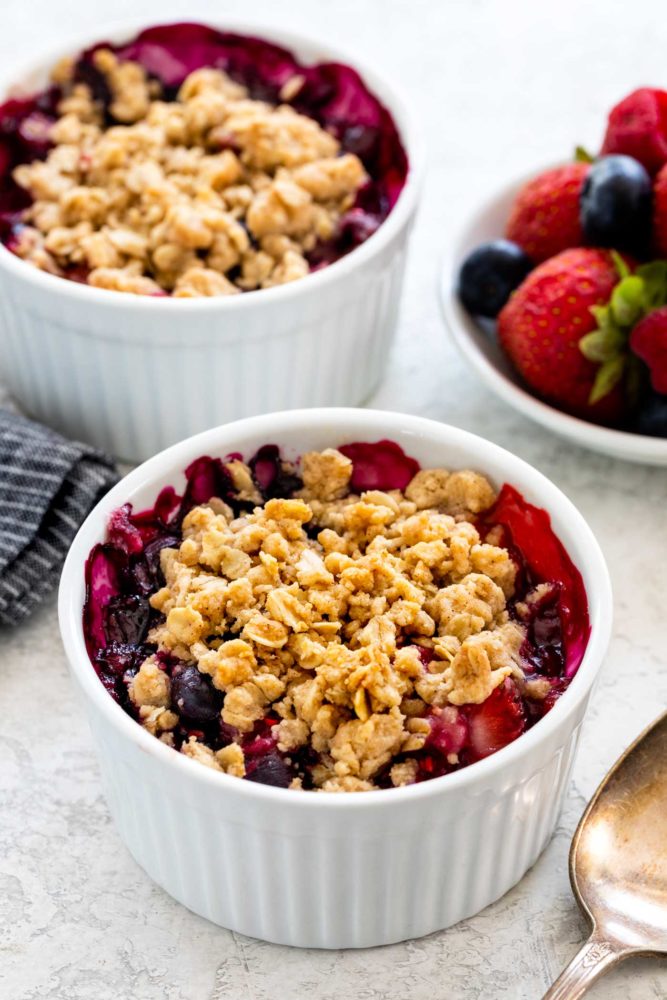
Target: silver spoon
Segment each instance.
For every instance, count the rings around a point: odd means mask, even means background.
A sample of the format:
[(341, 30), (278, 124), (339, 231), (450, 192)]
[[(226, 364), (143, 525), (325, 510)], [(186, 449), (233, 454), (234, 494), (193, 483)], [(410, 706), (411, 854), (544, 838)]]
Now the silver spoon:
[(653, 955), (667, 954), (667, 711), (637, 738), (604, 779), (582, 817), (575, 833), (570, 852), (570, 879), (576, 899), (593, 927), (589, 939), (544, 996), (543, 1000), (578, 1000), (599, 976), (624, 959), (636, 954)]

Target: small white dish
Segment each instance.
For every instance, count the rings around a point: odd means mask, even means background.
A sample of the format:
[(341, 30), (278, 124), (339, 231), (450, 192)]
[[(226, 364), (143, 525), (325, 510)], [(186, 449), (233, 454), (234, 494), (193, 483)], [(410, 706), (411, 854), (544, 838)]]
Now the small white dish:
[(458, 271), (465, 256), (479, 243), (502, 237), (512, 202), (520, 188), (541, 171), (536, 168), (528, 175), (514, 182), (483, 202), (454, 239), (440, 269), (439, 294), (445, 323), (456, 346), (475, 372), (494, 393), (525, 416), (581, 446), (627, 461), (663, 466), (667, 465), (667, 439), (653, 437), (607, 428), (567, 414), (540, 400), (528, 391), (494, 337), (466, 312), (457, 296)]
[[(270, 414), (222, 426), (179, 443), (135, 469), (101, 500), (77, 534), (65, 563), (59, 593), (60, 628), (73, 679), (83, 697), (99, 759), (107, 801), (121, 837), (137, 862), (160, 886), (193, 911), (239, 933), (286, 945), (326, 948), (370, 947), (426, 935), (470, 916), (504, 894), (533, 865), (551, 837), (568, 784), (582, 721), (609, 642), (612, 618), (612, 591), (603, 555), (585, 520), (564, 494), (532, 466), (494, 444), (457, 428), (406, 414), (354, 409), (313, 409)], [(146, 731), (112, 699), (97, 676), (86, 649), (81, 618), (85, 595), (84, 567), (92, 546), (104, 539), (109, 513), (128, 500), (139, 510), (151, 505), (164, 485), (184, 486), (183, 469), (200, 455), (251, 454), (261, 445), (273, 441), (290, 456), (351, 441), (374, 441), (391, 438), (425, 467), (474, 468), (484, 472), (496, 483), (510, 482), (531, 502), (549, 511), (555, 532), (584, 578), (592, 630), (582, 662), (568, 689), (543, 719), (512, 743), (483, 760), (444, 777), (393, 789), (336, 794), (294, 791), (251, 782), (211, 770), (168, 747)]]

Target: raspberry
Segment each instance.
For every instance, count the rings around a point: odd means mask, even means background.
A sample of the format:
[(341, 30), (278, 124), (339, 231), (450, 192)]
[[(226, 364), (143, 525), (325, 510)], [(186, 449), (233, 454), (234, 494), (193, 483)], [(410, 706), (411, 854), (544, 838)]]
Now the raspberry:
[(667, 306), (663, 306), (648, 315), (637, 324), (632, 331), (630, 338), (630, 349), (646, 363), (649, 369), (652, 387), (658, 393), (667, 395)]
[(631, 156), (643, 164), (650, 174), (655, 174), (667, 160), (667, 91), (650, 88), (640, 88), (627, 96), (611, 110), (601, 152), (603, 154), (619, 153)]

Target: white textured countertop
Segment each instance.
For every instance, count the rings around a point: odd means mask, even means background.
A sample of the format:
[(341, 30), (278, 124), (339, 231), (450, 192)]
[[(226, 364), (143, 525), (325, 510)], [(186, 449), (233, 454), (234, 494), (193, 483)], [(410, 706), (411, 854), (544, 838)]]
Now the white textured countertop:
[[(582, 941), (586, 930), (570, 894), (567, 872), (568, 843), (584, 804), (621, 750), (667, 704), (667, 658), (665, 654), (665, 556), (667, 552), (667, 471), (623, 464), (573, 447), (527, 421), (490, 396), (464, 368), (443, 334), (435, 294), (438, 259), (450, 233), (484, 190), (536, 164), (565, 158), (577, 141), (596, 148), (607, 107), (640, 84), (667, 85), (667, 25), (661, 0), (532, 0), (256, 0), (242, 5), (218, 0), (195, 5), (138, 0), (6, 0), (0, 7), (0, 62), (70, 31), (93, 30), (107, 19), (143, 16), (156, 20), (230, 13), (281, 20), (351, 47), (404, 85), (420, 114), (430, 149), (429, 174), (413, 244), (397, 345), (376, 405), (440, 418), (483, 434), (533, 463), (565, 491), (588, 519), (606, 552), (615, 588), (616, 622), (611, 650), (584, 732), (573, 781), (555, 838), (533, 869), (513, 891), (478, 916), (428, 938), (372, 951), (324, 953), (280, 948), (226, 932), (192, 915), (151, 883), (130, 858), (110, 824), (86, 723), (67, 676), (52, 598), (26, 626), (0, 634), (0, 997), (7, 1000), (388, 1000), (536, 1000)], [(646, 959), (629, 962), (600, 982), (590, 995), (601, 1000), (650, 1000), (667, 997), (667, 964)]]

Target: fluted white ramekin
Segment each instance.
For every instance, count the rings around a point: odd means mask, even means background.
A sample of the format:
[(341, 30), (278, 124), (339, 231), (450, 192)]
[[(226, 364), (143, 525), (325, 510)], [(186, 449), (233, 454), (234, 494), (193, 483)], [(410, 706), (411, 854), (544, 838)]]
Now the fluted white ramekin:
[[(357, 405), (367, 399), (381, 379), (395, 330), (409, 234), (416, 207), (422, 170), (422, 150), (413, 122), (396, 90), (356, 58), (299, 34), (227, 17), (206, 22), (217, 28), (258, 35), (286, 47), (307, 62), (335, 60), (352, 65), (393, 115), (409, 160), (409, 174), (395, 207), (373, 236), (343, 259), (292, 284), (226, 298), (200, 299), (149, 298), (99, 289), (54, 277), (25, 262), (0, 245), (0, 373), (17, 401), (30, 415), (72, 437), (91, 442), (126, 460), (139, 461), (184, 437), (223, 422), (273, 410), (320, 405)], [(77, 52), (101, 38), (121, 43), (149, 25), (144, 22), (110, 30), (103, 27), (1, 77), (0, 101), (12, 94), (33, 92), (46, 84), (48, 71), (64, 55)]]
[[(348, 409), (314, 409), (251, 418), (198, 435), (149, 460), (121, 481), (92, 512), (76, 537), (63, 570), (59, 602), (61, 632), (73, 676), (83, 695), (100, 761), (107, 799), (121, 836), (136, 860), (160, 886), (195, 912), (237, 932), (284, 944), (328, 948), (376, 946), (426, 934), (479, 911), (514, 885), (537, 858), (552, 834), (567, 784), (586, 707), (609, 641), (612, 613), (611, 585), (603, 556), (585, 520), (568, 499), (537, 470), (492, 443), (453, 427), (409, 415)], [(85, 561), (92, 547), (103, 539), (109, 511), (129, 500), (138, 508), (150, 507), (163, 485), (184, 486), (183, 470), (195, 457), (240, 451), (248, 458), (262, 443), (278, 443), (291, 458), (309, 449), (386, 438), (395, 440), (424, 466), (472, 467), (488, 474), (496, 483), (511, 482), (529, 500), (550, 512), (554, 529), (584, 577), (592, 628), (584, 659), (572, 683), (547, 716), (515, 742), (490, 757), (453, 774), (408, 787), (358, 793), (317, 793), (267, 787), (212, 771), (159, 742), (124, 712), (102, 686), (87, 656), (82, 629)]]

